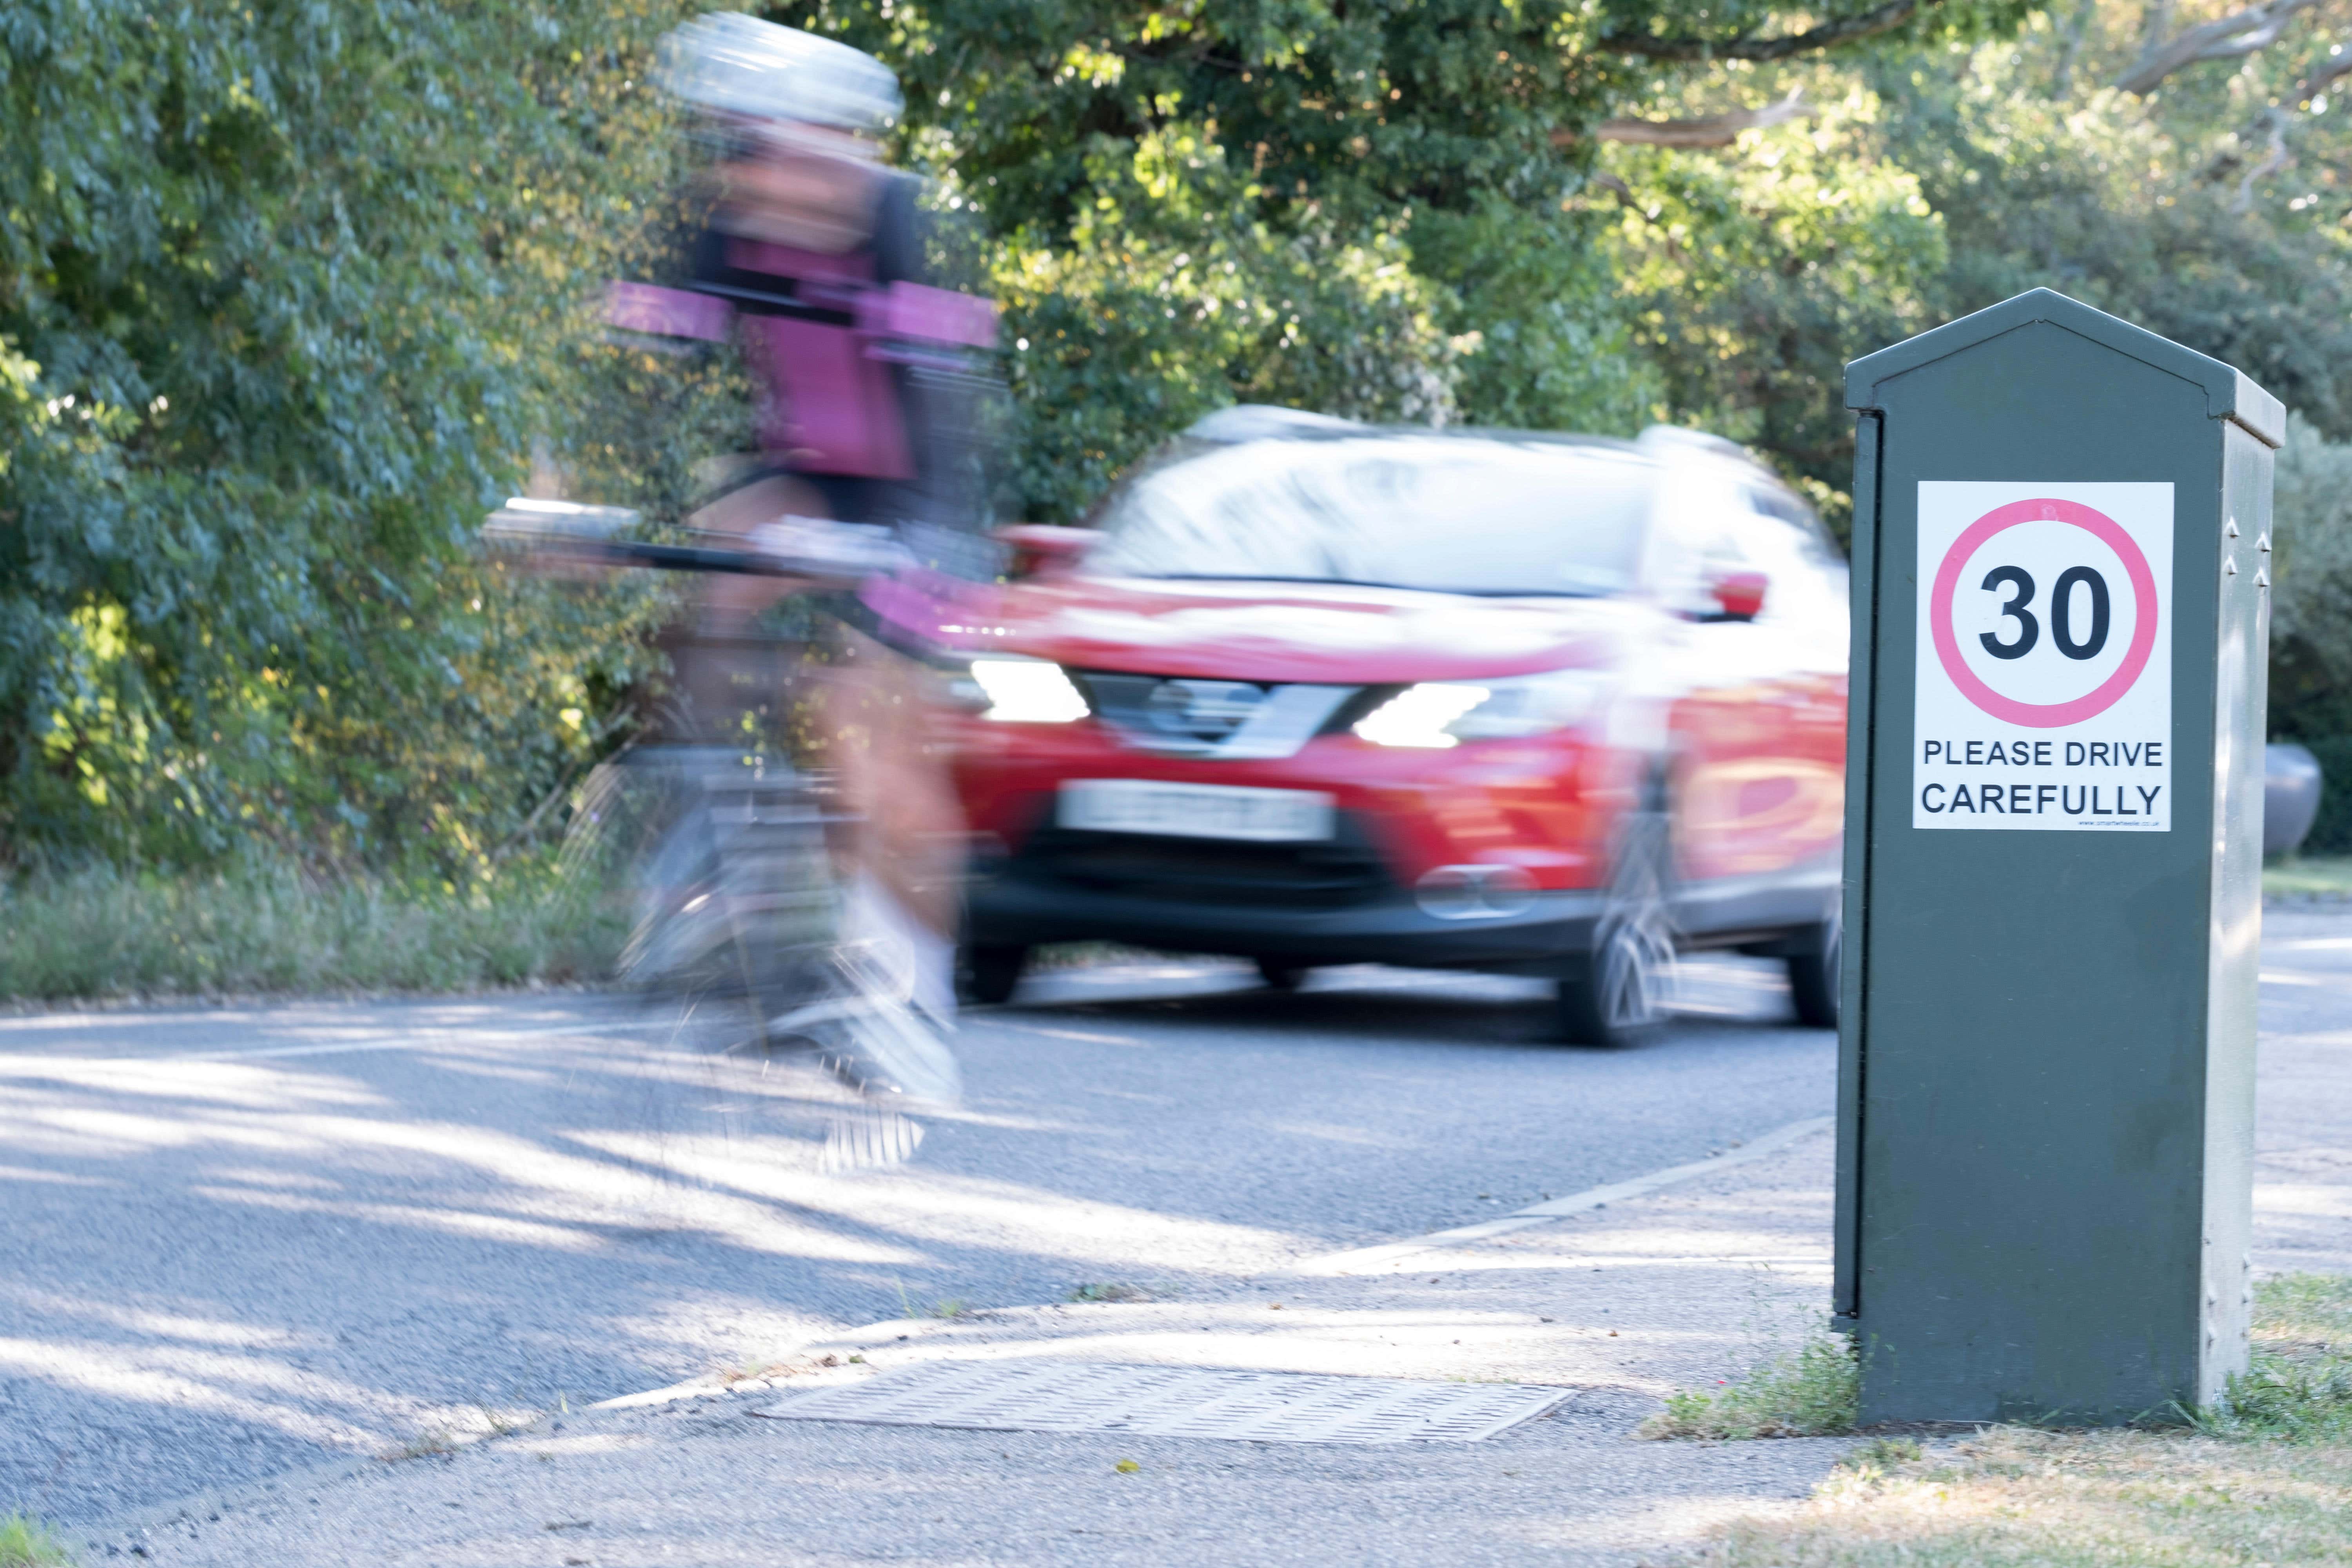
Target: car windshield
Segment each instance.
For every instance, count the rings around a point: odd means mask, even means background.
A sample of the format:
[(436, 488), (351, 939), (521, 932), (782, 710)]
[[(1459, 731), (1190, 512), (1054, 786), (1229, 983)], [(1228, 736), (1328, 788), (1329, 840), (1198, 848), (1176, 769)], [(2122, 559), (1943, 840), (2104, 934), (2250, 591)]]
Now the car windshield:
[(1650, 465), (1634, 455), (1602, 447), (1525, 447), (1464, 437), (1382, 437), (1315, 441), (1268, 440), (1217, 448), (1150, 470), (1112, 499), (1099, 522), (1108, 536), (1088, 559), (1088, 571), (1123, 576), (1342, 583), (1486, 595), (1601, 595), (1622, 591), (1632, 584), (1649, 503)]

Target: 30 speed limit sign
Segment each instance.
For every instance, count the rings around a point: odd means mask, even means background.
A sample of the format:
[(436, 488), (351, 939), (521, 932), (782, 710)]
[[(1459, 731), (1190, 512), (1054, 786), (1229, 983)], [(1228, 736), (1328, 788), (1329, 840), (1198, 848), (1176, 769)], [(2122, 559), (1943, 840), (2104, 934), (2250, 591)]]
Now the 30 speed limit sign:
[(1927, 481), (1919, 485), (1914, 824), (1918, 828), (2164, 832), (2169, 826), (2171, 680), (2169, 652), (2173, 487), (2168, 483), (2027, 483)]

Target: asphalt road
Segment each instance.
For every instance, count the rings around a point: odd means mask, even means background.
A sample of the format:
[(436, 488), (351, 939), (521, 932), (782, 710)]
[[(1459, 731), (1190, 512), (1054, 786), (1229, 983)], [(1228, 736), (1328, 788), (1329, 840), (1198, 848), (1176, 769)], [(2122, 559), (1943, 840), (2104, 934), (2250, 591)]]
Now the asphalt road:
[(1249, 972), (1206, 961), (1068, 971), (1034, 982), (1019, 1004), (967, 1016), (965, 1110), (928, 1122), (913, 1159), (892, 1169), (842, 1169), (837, 1149), (868, 1134), (825, 1080), (794, 1063), (731, 1053), (719, 1021), (593, 995), (37, 1015), (0, 1021), (0, 1502), (69, 1525), (343, 1455), (360, 1455), (769, 1359), (815, 1335), (961, 1302), (979, 1307), (1064, 1300), (1076, 1286), (1231, 1281), (1321, 1251), (1412, 1236), (1694, 1158), (1832, 1106), (1833, 1037), (1790, 1027), (1774, 965), (1714, 959), (1687, 966), (1681, 1022), (1649, 1048), (1615, 1054), (1549, 1047), (1534, 984), (1374, 969), (1327, 972), (1297, 995), (1265, 991)]

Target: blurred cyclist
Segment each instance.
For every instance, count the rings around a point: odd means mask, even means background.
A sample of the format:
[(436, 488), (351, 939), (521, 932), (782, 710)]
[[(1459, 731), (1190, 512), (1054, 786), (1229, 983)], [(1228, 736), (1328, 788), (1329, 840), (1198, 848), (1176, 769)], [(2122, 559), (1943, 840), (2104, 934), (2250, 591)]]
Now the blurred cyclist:
[[(698, 112), (713, 152), (679, 288), (615, 284), (608, 315), (623, 330), (739, 342), (760, 390), (758, 452), (743, 456), (688, 522), (751, 564), (704, 580), (698, 625), (673, 639), (686, 741), (737, 742), (750, 710), (790, 706), (795, 762), (831, 779), (837, 858), (844, 864), (832, 985), (754, 1001), (772, 1009), (764, 1034), (814, 1038), (847, 1077), (875, 1096), (941, 1102), (957, 1097), (957, 1072), (941, 1037), (949, 1024), (964, 827), (945, 765), (924, 724), (939, 677), (923, 662), (940, 621), (999, 570), (984, 486), (980, 414), (994, 384), (978, 357), (993, 341), (993, 309), (982, 300), (928, 286), (918, 178), (883, 166), (873, 136), (893, 122), (902, 104), (895, 76), (877, 59), (832, 40), (734, 14), (711, 14), (664, 40), (661, 81)], [(796, 619), (803, 657), (788, 705), (727, 656), (779, 615)], [(729, 809), (757, 819), (756, 803)]]

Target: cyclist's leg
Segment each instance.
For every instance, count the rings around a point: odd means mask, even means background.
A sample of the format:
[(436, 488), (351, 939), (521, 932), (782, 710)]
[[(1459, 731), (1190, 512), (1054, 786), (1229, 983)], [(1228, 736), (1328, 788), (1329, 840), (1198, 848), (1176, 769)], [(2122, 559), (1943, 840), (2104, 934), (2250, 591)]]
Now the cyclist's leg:
[(961, 901), (964, 825), (944, 753), (931, 725), (933, 677), (920, 664), (859, 633), (845, 629), (823, 685), (824, 729), (845, 809), (856, 821), (851, 857), (856, 873), (889, 909), (887, 918), (923, 955), (916, 995), (944, 1018), (950, 1012), (952, 949)]

